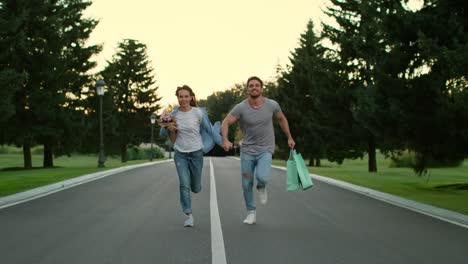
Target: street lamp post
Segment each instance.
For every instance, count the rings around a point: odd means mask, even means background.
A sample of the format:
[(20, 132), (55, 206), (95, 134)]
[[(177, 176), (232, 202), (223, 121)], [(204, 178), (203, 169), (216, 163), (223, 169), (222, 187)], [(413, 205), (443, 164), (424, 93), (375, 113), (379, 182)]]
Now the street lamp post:
[(156, 115), (152, 114), (150, 117), (151, 125), (151, 148), (150, 161), (153, 161), (154, 156), (153, 145), (154, 138), (153, 135), (154, 126), (156, 119)]
[(98, 158), (98, 167), (105, 167), (104, 164), (105, 160), (104, 151), (103, 128), (103, 120), (102, 116), (103, 110), (103, 96), (105, 92), (105, 88), (106, 84), (105, 84), (104, 80), (100, 79), (101, 80), (97, 80), (95, 86), (97, 93), (99, 97), (99, 114), (100, 134), (99, 157)]

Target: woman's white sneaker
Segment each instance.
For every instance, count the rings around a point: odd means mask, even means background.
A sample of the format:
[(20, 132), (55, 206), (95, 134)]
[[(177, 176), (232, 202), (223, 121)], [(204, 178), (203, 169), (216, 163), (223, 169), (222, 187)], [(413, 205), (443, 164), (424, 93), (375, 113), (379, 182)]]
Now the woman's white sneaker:
[(247, 216), (243, 222), (244, 224), (248, 224), (251, 225), (256, 223), (256, 212), (255, 210), (252, 210), (248, 211), (248, 212)]

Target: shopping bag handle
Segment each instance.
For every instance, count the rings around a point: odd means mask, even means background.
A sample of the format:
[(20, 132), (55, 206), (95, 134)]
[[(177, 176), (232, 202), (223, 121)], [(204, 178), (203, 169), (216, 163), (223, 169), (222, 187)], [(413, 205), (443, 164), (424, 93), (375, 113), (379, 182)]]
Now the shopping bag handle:
[(293, 160), (293, 156), (296, 152), (294, 148), (292, 148), (290, 149), (289, 160)]

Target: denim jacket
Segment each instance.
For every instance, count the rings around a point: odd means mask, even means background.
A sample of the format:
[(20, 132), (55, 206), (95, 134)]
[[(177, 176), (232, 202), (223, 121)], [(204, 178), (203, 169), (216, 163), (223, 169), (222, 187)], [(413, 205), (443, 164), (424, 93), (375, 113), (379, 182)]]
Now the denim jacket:
[[(215, 144), (222, 145), (221, 129), (221, 125), (218, 120), (213, 126), (209, 119), (205, 107), (198, 107), (202, 112), (202, 120), (200, 126), (200, 133), (202, 138), (203, 148), (203, 153), (207, 153), (212, 150)], [(166, 128), (161, 127), (160, 132), (160, 137), (167, 137), (168, 133)], [(178, 108), (175, 108), (171, 113), (172, 117), (178, 112)]]

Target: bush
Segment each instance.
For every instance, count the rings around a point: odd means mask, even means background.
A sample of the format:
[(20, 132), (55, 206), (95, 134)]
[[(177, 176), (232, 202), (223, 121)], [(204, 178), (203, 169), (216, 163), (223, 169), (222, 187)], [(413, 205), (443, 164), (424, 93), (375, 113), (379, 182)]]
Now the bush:
[(6, 145), (1, 145), (0, 148), (0, 154), (22, 154), (22, 150), (23, 149), (12, 146)]
[(31, 154), (39, 155), (43, 155), (44, 153), (44, 147), (42, 146), (38, 146), (31, 148)]
[[(144, 160), (148, 159), (149, 161), (151, 154), (151, 148), (133, 147), (131, 147), (127, 149), (127, 160)], [(153, 150), (154, 154), (153, 159), (165, 158), (164, 157), (164, 150), (158, 147), (159, 146), (154, 146)]]
[[(417, 161), (418, 157), (416, 153), (409, 151), (405, 151), (391, 157), (391, 162), (389, 166), (391, 167), (395, 167), (400, 168), (400, 167), (409, 168), (413, 168), (417, 165)], [(458, 167), (462, 164), (464, 160), (463, 159), (454, 161), (448, 160), (442, 161), (438, 161), (431, 159), (430, 158), (427, 162), (427, 167), (430, 168), (453, 167)]]
[(391, 161), (389, 167), (394, 168), (411, 168), (414, 164), (416, 159), (416, 155), (413, 152), (405, 151), (398, 154), (390, 156)]
[[(23, 150), (22, 147), (18, 147), (9, 145), (1, 145), (0, 148), (0, 154), (17, 154), (21, 155), (23, 154)], [(43, 146), (37, 146), (31, 148), (31, 154), (43, 155)]]

